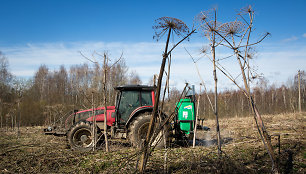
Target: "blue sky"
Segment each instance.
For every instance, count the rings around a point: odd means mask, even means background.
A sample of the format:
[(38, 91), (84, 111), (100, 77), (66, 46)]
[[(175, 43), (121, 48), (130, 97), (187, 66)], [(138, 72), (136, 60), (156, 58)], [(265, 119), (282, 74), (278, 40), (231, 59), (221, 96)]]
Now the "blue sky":
[[(272, 0), (268, 1), (232, 0), (191, 0), (187, 1), (179, 0), (161, 1), (157, 0), (151, 1), (128, 1), (58, 0), (0, 0), (0, 49), (9, 60), (11, 72), (17, 76), (24, 77), (31, 77), (42, 63), (53, 69), (57, 69), (62, 64), (68, 68), (74, 64), (81, 64), (89, 61), (81, 57), (78, 50), (90, 56), (93, 51), (108, 51), (115, 60), (122, 52), (131, 71), (137, 71), (145, 84), (154, 73), (158, 73), (163, 45), (162, 41), (157, 43), (152, 38), (154, 32), (152, 28), (155, 19), (165, 16), (175, 17), (184, 21), (188, 26), (192, 27), (194, 17), (201, 12), (214, 7), (218, 7), (218, 16), (221, 22), (226, 22), (235, 19), (235, 15), (239, 9), (247, 5), (253, 5), (256, 13), (255, 20), (255, 38), (266, 32), (270, 32), (272, 36), (265, 40), (257, 49), (257, 55), (254, 61), (258, 73), (262, 73), (270, 82), (279, 85), (286, 83), (287, 79), (295, 74), (299, 69), (306, 70), (306, 29), (305, 14), (306, 0)], [(180, 88), (185, 81), (192, 83), (200, 83), (190, 59), (183, 46), (187, 48), (194, 57), (199, 57), (199, 50), (201, 46), (207, 44), (207, 40), (199, 34), (194, 34), (189, 41), (177, 49), (173, 56), (174, 61), (172, 74), (173, 86)], [(210, 62), (202, 59), (199, 63), (201, 72), (208, 85), (212, 83)], [(220, 83), (227, 88), (231, 88), (230, 82), (220, 75)], [(229, 69), (233, 69), (233, 62), (225, 62)]]

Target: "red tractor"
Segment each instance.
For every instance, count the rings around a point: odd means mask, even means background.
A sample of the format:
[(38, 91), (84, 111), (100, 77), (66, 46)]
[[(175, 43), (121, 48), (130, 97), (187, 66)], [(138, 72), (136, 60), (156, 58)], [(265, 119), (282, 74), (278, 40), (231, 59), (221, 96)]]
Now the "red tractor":
[[(130, 85), (126, 86), (121, 86), (114, 88), (118, 91), (116, 101), (116, 106), (107, 106), (107, 123), (109, 134), (112, 138), (127, 138), (133, 146), (140, 146), (142, 142), (146, 135), (152, 113), (154, 102), (154, 92), (155, 88), (151, 86), (137, 85)], [(95, 116), (92, 115), (92, 110), (87, 110), (74, 113), (71, 117), (66, 120), (66, 125), (69, 125), (68, 121), (73, 124), (66, 133), (67, 137), (68, 143), (72, 149), (91, 148), (93, 143), (92, 138), (92, 124), (94, 117), (96, 118), (97, 126), (97, 131), (98, 135), (102, 135), (102, 131), (104, 127), (104, 107), (94, 109)], [(164, 137), (168, 138), (169, 132), (165, 130)], [(161, 146), (164, 144), (164, 141), (161, 141), (156, 145)]]
[[(129, 85), (125, 86), (120, 86), (115, 88), (117, 91), (116, 106), (107, 106), (107, 119), (108, 135), (112, 138), (123, 138), (128, 139), (133, 146), (140, 147), (146, 136), (148, 129), (155, 101), (154, 102), (155, 87), (151, 86), (137, 85)], [(67, 136), (68, 145), (73, 149), (87, 149), (92, 147), (93, 143), (93, 138), (92, 127), (94, 118), (96, 119), (97, 127), (97, 134), (103, 136), (102, 131), (104, 127), (104, 107), (95, 108), (93, 113), (92, 109), (75, 112), (68, 117), (65, 122), (65, 128), (62, 134)], [(170, 133), (174, 138), (181, 137), (184, 135), (188, 135), (193, 132), (195, 120), (194, 105), (194, 89), (193, 93), (185, 98), (180, 100), (176, 106), (177, 113), (171, 129), (170, 124), (164, 126), (163, 130), (158, 135), (159, 141), (153, 142), (154, 145), (159, 146), (169, 145), (170, 141)], [(50, 127), (44, 130), (46, 134), (60, 134), (57, 127)], [(162, 118), (159, 119), (163, 119), (167, 116), (164, 114), (160, 114)]]

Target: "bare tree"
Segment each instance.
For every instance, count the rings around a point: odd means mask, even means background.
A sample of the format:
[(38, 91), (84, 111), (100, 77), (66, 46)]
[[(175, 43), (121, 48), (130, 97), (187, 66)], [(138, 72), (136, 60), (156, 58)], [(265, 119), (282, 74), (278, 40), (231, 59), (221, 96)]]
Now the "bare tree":
[(97, 126), (96, 122), (95, 105), (94, 97), (95, 93), (96, 92), (92, 91), (92, 97), (91, 95), (92, 100), (91, 105), (92, 103), (92, 113), (93, 121), (92, 132), (93, 136), (92, 134), (93, 142), (92, 150), (94, 151), (96, 150), (97, 134), (96, 126)]
[(44, 101), (42, 100), (46, 99), (47, 91), (48, 91), (48, 87), (47, 83), (48, 75), (49, 71), (46, 65), (41, 65), (35, 75), (34, 79), (34, 83), (37, 87), (39, 91), (40, 99), (40, 101)]
[(1, 51), (0, 52), (0, 83), (1, 87), (3, 85), (8, 85), (11, 80), (12, 80), (13, 76), (9, 71), (8, 69), (9, 65), (8, 59), (3, 55)]
[[(93, 53), (93, 55), (97, 55), (101, 57), (103, 57), (103, 64), (102, 68), (100, 66), (96, 60), (93, 60), (87, 57), (80, 52), (81, 55), (85, 58), (93, 63), (96, 67), (96, 68), (100, 69), (104, 69), (103, 70), (102, 91), (104, 95), (103, 96), (104, 114), (104, 132), (105, 144), (106, 152), (109, 152), (109, 146), (107, 132), (107, 95), (108, 91), (107, 90), (107, 86), (110, 86), (107, 80), (108, 78), (108, 74), (112, 68), (116, 66), (120, 68), (120, 62), (122, 58), (123, 54), (122, 52), (121, 57), (110, 66), (108, 64), (109, 59), (107, 54), (105, 51), (103, 55), (96, 52)], [(96, 133), (97, 131), (95, 130), (96, 126), (96, 121), (94, 116), (94, 123), (93, 128), (94, 140), (96, 140)], [(94, 141), (95, 145), (94, 146), (96, 145), (96, 141)], [(122, 73), (122, 71), (119, 71), (119, 73)], [(100, 85), (95, 85), (96, 87)]]
[(104, 108), (105, 106), (104, 113), (104, 130), (105, 144), (106, 152), (109, 152), (108, 138), (107, 135), (107, 107), (106, 94), (107, 96), (106, 91), (106, 85), (107, 81), (106, 83), (107, 75), (107, 61), (108, 61), (106, 53), (104, 53), (104, 59), (103, 64), (104, 74), (103, 83), (104, 99)]

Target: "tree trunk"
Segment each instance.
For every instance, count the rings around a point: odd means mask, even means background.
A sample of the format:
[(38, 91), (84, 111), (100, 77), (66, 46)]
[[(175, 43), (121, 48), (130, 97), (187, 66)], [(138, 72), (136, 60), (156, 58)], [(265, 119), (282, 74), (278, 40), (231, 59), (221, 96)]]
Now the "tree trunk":
[(19, 138), (20, 134), (20, 126), (21, 118), (20, 105), (20, 99), (18, 102), (18, 117), (19, 117), (18, 121), (18, 125), (17, 138)]
[(96, 125), (95, 109), (93, 108), (95, 108), (94, 103), (94, 91), (92, 91), (92, 97), (91, 95), (92, 99), (92, 111), (93, 123), (92, 132), (93, 136), (92, 134), (93, 138), (93, 146), (92, 148), (94, 148), (91, 150), (95, 151), (96, 149), (96, 142), (97, 138)]
[(301, 105), (301, 89), (300, 74), (300, 69), (298, 72), (298, 93), (299, 97), (298, 101), (299, 105), (299, 112), (301, 113), (302, 112)]
[(104, 99), (104, 108), (105, 106), (104, 113), (104, 130), (105, 144), (106, 152), (109, 152), (108, 138), (107, 135), (107, 108), (106, 97), (107, 99), (106, 93), (107, 95), (106, 86), (106, 78), (107, 74), (106, 76), (107, 70), (106, 72), (107, 64), (106, 66), (107, 62), (107, 59), (106, 61), (107, 57), (105, 53), (104, 54), (104, 76), (103, 83)]
[(283, 101), (285, 110), (287, 108), (286, 99), (286, 92), (285, 87), (282, 87)]

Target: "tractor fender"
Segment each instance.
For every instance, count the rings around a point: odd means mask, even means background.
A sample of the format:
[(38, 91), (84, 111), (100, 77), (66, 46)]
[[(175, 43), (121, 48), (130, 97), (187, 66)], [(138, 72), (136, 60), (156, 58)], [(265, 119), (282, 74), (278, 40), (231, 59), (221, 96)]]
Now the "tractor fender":
[(128, 120), (127, 121), (125, 125), (127, 129), (129, 125), (140, 113), (148, 112), (152, 112), (153, 110), (153, 106), (143, 106), (136, 108), (130, 115)]

